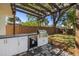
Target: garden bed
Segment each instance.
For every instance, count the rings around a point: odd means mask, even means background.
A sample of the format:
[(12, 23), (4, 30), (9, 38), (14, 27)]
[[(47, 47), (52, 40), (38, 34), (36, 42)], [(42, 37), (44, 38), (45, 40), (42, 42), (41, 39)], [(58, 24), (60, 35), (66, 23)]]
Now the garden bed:
[(71, 53), (73, 53), (73, 49), (75, 48), (75, 36), (71, 35), (67, 35), (59, 34), (53, 34), (55, 35), (50, 35), (49, 38), (49, 43), (53, 44), (61, 49), (63, 49)]

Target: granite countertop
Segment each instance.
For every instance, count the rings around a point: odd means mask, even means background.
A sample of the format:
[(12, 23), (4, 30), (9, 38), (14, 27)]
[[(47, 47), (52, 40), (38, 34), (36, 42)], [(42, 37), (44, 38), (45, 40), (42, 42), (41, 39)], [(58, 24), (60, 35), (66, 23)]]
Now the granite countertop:
[(9, 38), (16, 37), (20, 37), (32, 35), (37, 35), (37, 33), (29, 33), (27, 34), (22, 34), (10, 35), (12, 36), (8, 35), (0, 35), (0, 39)]

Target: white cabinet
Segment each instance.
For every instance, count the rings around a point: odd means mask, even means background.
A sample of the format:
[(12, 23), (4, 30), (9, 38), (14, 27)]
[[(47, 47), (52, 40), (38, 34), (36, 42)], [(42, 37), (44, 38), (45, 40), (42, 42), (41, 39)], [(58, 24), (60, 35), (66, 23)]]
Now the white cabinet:
[(26, 36), (22, 37), (18, 37), (10, 38), (7, 39), (7, 47), (6, 45), (7, 49), (6, 47), (7, 51), (7, 55), (15, 55), (25, 51), (27, 51), (28, 47), (28, 37)]
[(15, 55), (28, 50), (28, 36), (23, 36), (25, 37), (11, 37), (13, 38), (0, 39), (0, 56), (4, 55), (3, 56)]
[(18, 48), (18, 42), (16, 41), (18, 41), (17, 37), (13, 38), (8, 38), (6, 42), (7, 43), (6, 46), (6, 51), (7, 49), (6, 53), (8, 54), (5, 55), (13, 55), (17, 54)]
[(1, 55), (6, 56), (13, 55), (17, 53), (17, 46), (18, 48), (17, 43), (17, 39), (15, 38), (7, 38), (5, 39), (0, 39), (0, 56), (3, 56)]
[(48, 37), (40, 37), (42, 38), (38, 38), (38, 46), (40, 46), (44, 45), (48, 43)]
[(0, 39), (0, 56), (6, 55), (6, 39)]
[(28, 37), (26, 36), (22, 37), (18, 37), (18, 53), (20, 53), (28, 50)]

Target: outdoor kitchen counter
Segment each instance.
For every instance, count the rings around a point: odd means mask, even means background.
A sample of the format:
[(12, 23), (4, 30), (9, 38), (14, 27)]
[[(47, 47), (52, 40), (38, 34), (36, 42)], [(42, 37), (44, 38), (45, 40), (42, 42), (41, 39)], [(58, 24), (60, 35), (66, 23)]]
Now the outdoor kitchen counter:
[[(24, 52), (28, 50), (28, 36), (33, 34), (34, 35), (36, 33), (30, 33), (28, 34), (19, 34), (12, 36), (5, 36), (7, 35), (0, 36), (0, 56), (10, 56), (18, 54)], [(6, 53), (5, 54), (5, 52), (6, 52)]]
[(37, 35), (37, 33), (30, 33), (26, 34), (18, 34), (9, 36), (7, 35), (0, 35), (0, 39), (8, 38), (19, 37), (27, 36), (32, 35)]

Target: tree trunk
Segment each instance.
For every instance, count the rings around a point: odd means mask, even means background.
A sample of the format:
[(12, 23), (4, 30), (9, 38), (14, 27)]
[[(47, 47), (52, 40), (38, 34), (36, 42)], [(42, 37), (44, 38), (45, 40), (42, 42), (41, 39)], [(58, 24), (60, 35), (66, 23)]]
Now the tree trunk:
[(58, 21), (59, 15), (60, 17), (60, 12), (58, 12), (54, 14), (53, 17), (53, 23), (54, 33), (56, 33), (56, 25)]
[(55, 19), (53, 19), (53, 23), (54, 33), (56, 33), (56, 26)]
[(54, 34), (56, 34), (56, 26), (55, 25), (53, 26), (54, 30)]

